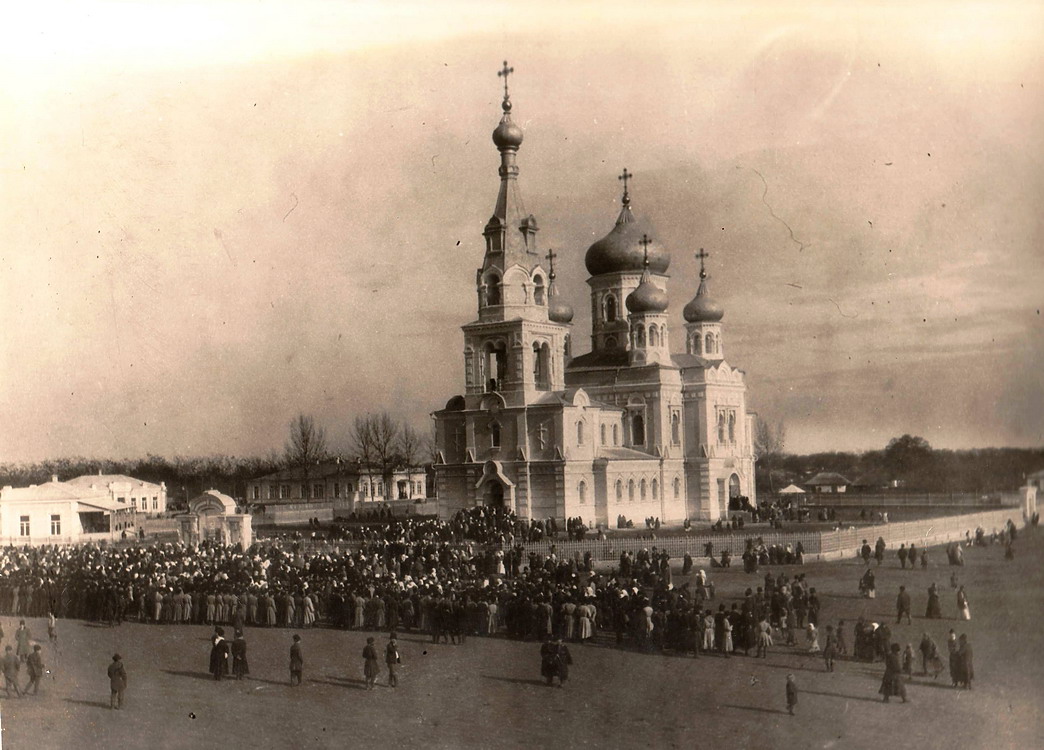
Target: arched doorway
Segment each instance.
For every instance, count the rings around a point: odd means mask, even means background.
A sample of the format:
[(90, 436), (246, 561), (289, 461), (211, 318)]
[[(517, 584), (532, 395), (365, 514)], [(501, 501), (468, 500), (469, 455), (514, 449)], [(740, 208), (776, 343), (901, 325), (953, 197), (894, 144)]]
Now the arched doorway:
[(740, 480), (737, 474), (733, 473), (729, 479), (729, 496), (730, 500), (734, 500), (739, 497), (740, 497), (741, 493)]
[(490, 481), (486, 483), (485, 504), (494, 507), (504, 507), (504, 487), (499, 481)]

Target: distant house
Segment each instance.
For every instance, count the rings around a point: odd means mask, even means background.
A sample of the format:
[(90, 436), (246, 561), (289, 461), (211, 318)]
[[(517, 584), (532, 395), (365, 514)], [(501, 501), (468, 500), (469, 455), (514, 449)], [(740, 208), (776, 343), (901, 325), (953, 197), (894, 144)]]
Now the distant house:
[(254, 504), (279, 501), (296, 503), (342, 501), (337, 505), (375, 503), (393, 500), (423, 500), (427, 494), (427, 474), (423, 467), (398, 468), (383, 476), (379, 469), (365, 467), (359, 462), (335, 460), (312, 465), (293, 467), (247, 481), (247, 502)]
[(1041, 470), (1028, 475), (1026, 484), (1036, 488), (1038, 492), (1044, 491), (1044, 470)]
[(820, 472), (812, 477), (803, 484), (806, 490), (811, 493), (844, 493), (852, 483), (846, 477), (834, 472)]
[(7, 486), (0, 490), (0, 538), (6, 544), (60, 544), (107, 539), (134, 524), (130, 505), (121, 506), (110, 498), (103, 488), (84, 487), (66, 482), (60, 482), (55, 475), (50, 482), (18, 488)]
[(165, 483), (155, 484), (120, 474), (106, 475), (100, 473), (96, 475), (83, 475), (69, 480), (65, 483), (87, 490), (96, 490), (102, 492), (112, 501), (123, 507), (128, 508), (149, 516), (159, 515), (166, 511), (167, 499), (167, 491)]

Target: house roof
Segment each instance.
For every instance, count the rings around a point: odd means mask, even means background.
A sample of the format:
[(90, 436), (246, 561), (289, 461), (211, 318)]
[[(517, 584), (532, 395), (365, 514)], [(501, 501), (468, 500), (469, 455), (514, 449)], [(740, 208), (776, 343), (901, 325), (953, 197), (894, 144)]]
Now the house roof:
[(103, 489), (92, 489), (80, 487), (64, 482), (51, 481), (37, 485), (31, 485), (27, 487), (7, 488), (3, 490), (3, 500), (38, 501), (53, 501), (94, 499), (104, 500), (108, 497)]
[(122, 483), (130, 484), (135, 487), (150, 488), (154, 488), (156, 492), (161, 489), (160, 485), (120, 474), (86, 474), (67, 480), (66, 483), (82, 487), (89, 487), (93, 484), (95, 488), (102, 489), (107, 489), (110, 484), (117, 483)]
[(778, 494), (805, 494), (805, 490), (802, 488), (794, 484), (790, 484), (790, 485), (780, 490)]
[(803, 483), (807, 486), (840, 485), (851, 485), (852, 483), (846, 478), (838, 473), (832, 472), (820, 472), (815, 475)]

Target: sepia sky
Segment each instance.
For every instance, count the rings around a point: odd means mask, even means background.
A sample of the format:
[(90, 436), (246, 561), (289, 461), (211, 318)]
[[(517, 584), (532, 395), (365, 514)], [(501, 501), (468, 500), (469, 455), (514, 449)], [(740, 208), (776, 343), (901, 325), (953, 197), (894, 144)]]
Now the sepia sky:
[(876, 449), (903, 432), (922, 435), (937, 447), (1044, 444), (1044, 226), (1044, 56), (1044, 9), (1037, 3), (788, 4), (784, 3), (270, 3), (213, 1), (194, 3), (39, 3), (18, 11), (0, 33), (0, 224), (0, 462), (75, 455), (264, 454), (283, 445), (289, 421), (299, 412), (314, 414), (341, 448), (353, 416), (382, 408), (426, 431), (429, 413), (463, 389), (461, 325), (475, 318), (474, 273), (482, 259), (482, 230), (496, 198), (498, 155), (489, 137), (499, 118), (499, 64), (510, 61), (514, 116), (527, 133), (518, 158), (524, 205), (538, 218), (540, 244), (558, 251), (560, 292), (575, 307), (574, 350), (590, 346), (585, 248), (610, 230), (619, 210), (620, 169), (633, 171), (632, 201), (672, 254), (670, 289), (675, 348), (680, 348), (681, 310), (697, 288), (695, 250), (708, 249), (711, 291), (725, 304), (725, 358), (747, 372), (750, 409), (786, 426), (788, 451)]

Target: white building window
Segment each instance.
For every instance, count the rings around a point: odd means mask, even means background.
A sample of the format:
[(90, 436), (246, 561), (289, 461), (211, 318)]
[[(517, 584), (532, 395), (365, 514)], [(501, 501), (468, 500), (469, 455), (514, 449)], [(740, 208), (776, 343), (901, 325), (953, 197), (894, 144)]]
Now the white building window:
[(623, 485), (622, 481), (618, 479), (615, 484), (615, 494), (617, 501), (621, 501), (623, 498)]
[(658, 480), (653, 478), (651, 485), (652, 499), (654, 500), (658, 499)]
[(674, 497), (677, 499), (680, 497), (681, 489), (681, 483), (680, 478), (675, 477), (673, 484)]
[(577, 438), (577, 445), (580, 446), (584, 445), (585, 439), (585, 425), (583, 421), (578, 421), (576, 426)]
[[(158, 496), (153, 496), (153, 510), (156, 511), (159, 509)], [(259, 498), (259, 488), (255, 488), (255, 496)]]
[(26, 537), (30, 536), (30, 517), (27, 515), (20, 516), (19, 528), (20, 536)]
[(642, 501), (646, 501), (647, 489), (647, 481), (643, 478), (640, 483), (640, 497)]
[[(253, 499), (257, 500), (260, 499), (260, 486), (256, 484), (253, 488)], [(155, 497), (154, 500), (155, 503)]]
[(334, 484), (334, 497), (336, 498), (340, 498), (340, 484), (336, 482)]
[(61, 536), (61, 516), (57, 514), (52, 514), (50, 517), (50, 532), (52, 536)]
[(578, 490), (579, 502), (581, 505), (586, 504), (587, 487), (585, 482), (581, 480), (578, 486)]
[(314, 484), (312, 490), (312, 497), (315, 499), (320, 499), (324, 498), (324, 494), (325, 486), (322, 484)]

